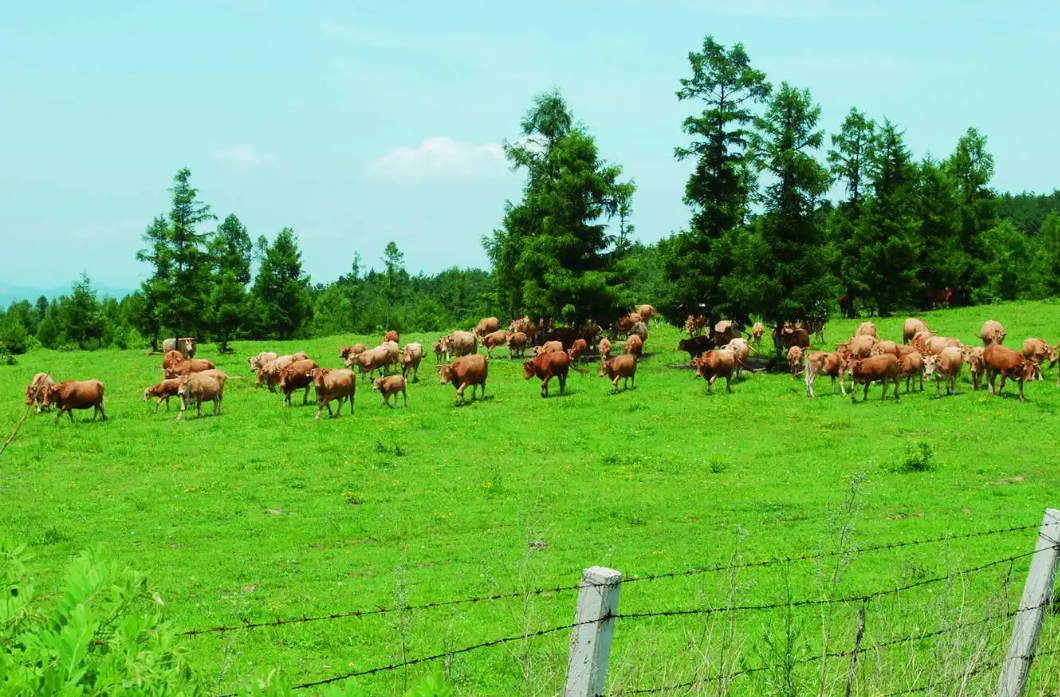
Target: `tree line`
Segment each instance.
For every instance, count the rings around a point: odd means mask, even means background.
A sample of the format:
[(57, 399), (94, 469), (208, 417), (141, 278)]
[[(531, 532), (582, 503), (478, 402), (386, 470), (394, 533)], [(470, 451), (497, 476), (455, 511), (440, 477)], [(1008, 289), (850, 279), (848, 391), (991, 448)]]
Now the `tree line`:
[(409, 275), (397, 245), (389, 242), (377, 270), (355, 254), (349, 272), (330, 282), (314, 284), (303, 268), (297, 235), (291, 228), (255, 240), (235, 214), (228, 214), (210, 233), (203, 229), (218, 219), (191, 183), (191, 171), (179, 169), (170, 188), (171, 210), (149, 222), (136, 257), (151, 273), (135, 293), (120, 300), (97, 297), (85, 275), (66, 296), (13, 303), (0, 318), (0, 351), (13, 355), (33, 347), (157, 347), (164, 336), (185, 335), (218, 342), (223, 351), (233, 339), (284, 339), (386, 330), (429, 331), (471, 326), (479, 316), (529, 316), (572, 325), (591, 320), (607, 325), (636, 302), (651, 302), (672, 322), (681, 323), (688, 314), (769, 323), (925, 309), (943, 302), (963, 304), (1060, 297), (1060, 190), (1050, 195), (998, 193), (991, 185), (995, 166), (984, 135), (969, 127), (946, 158), (914, 157), (901, 125), (852, 108), (835, 134), (820, 128), (821, 110), (808, 90), (785, 82), (774, 85), (754, 66), (742, 43), (726, 47), (709, 36), (688, 57), (688, 74), (679, 80), (675, 97), (690, 109), (673, 156), (692, 165), (683, 196), (690, 213), (687, 226), (648, 246), (635, 240), (631, 219), (636, 186), (619, 165), (602, 158), (589, 127), (577, 120), (558, 89), (537, 96), (504, 149), (511, 167), (524, 175), (521, 199), (505, 202), (500, 226), (482, 238), (490, 270), (451, 268), (436, 274)]

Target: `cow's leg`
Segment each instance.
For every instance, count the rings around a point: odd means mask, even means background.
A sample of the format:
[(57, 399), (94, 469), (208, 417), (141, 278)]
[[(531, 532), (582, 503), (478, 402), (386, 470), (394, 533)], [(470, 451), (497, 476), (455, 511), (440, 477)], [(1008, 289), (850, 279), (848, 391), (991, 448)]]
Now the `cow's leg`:
[[(162, 405), (163, 399), (159, 398), (156, 403), (156, 408), (154, 412), (156, 415)], [(165, 400), (167, 408), (167, 413), (169, 409), (168, 397), (166, 397)]]
[(557, 376), (560, 383), (561, 396), (565, 395), (565, 385), (567, 378), (567, 374), (561, 374)]
[(197, 418), (201, 418), (202, 414), (201, 413), (201, 406), (202, 402), (201, 399), (196, 400)]
[(729, 376), (725, 376), (726, 385), (727, 393), (732, 393), (731, 387), (730, 384), (730, 378)]
[(900, 377), (895, 377), (892, 381), (894, 384), (894, 397), (896, 401), (900, 398), (899, 397)]
[(992, 395), (995, 394), (996, 372), (988, 368), (986, 372), (987, 388), (988, 386), (988, 393)]
[(176, 420), (181, 421), (186, 407), (186, 403), (185, 398), (181, 395), (180, 404), (180, 408)]
[(869, 389), (870, 386), (872, 381), (870, 380), (864, 383), (863, 401), (867, 401), (867, 397)]
[[(542, 398), (547, 398), (548, 394), (548, 384), (552, 376), (551, 372), (548, 372), (544, 377), (541, 384), (541, 394)], [(562, 392), (562, 386), (561, 388), (561, 394)]]
[[(805, 384), (807, 396), (809, 398), (814, 398), (813, 387), (813, 377), (809, 371), (806, 372)], [(832, 382), (832, 390), (834, 395), (835, 382), (833, 377)]]
[(1019, 398), (1021, 402), (1025, 401), (1024, 392), (1024, 382), (1023, 378), (1018, 380), (1019, 390)]
[(1003, 391), (1007, 377), (1005, 372), (1001, 372), (1001, 378), (999, 387), (997, 391), (998, 396)]
[(856, 396), (857, 384), (855, 380), (852, 380), (852, 388), (850, 394), (852, 400), (852, 404), (856, 404)]
[[(402, 390), (403, 400), (403, 404), (406, 408), (407, 406), (407, 391), (405, 387), (403, 385)], [(395, 403), (396, 401), (396, 395), (395, 397)], [(351, 405), (352, 407), (352, 403), (351, 401)]]
[(715, 376), (711, 376), (707, 381), (708, 387), (707, 394), (710, 395), (712, 394), (712, 386), (715, 379)]
[(616, 394), (618, 391), (617, 384), (620, 378), (621, 377), (616, 375), (613, 379), (612, 384), (612, 394)]
[(635, 378), (635, 374), (633, 374), (630, 378), (632, 385), (632, 389), (636, 390)]
[(308, 399), (308, 394), (310, 390), (310, 386), (306, 386), (303, 396), (303, 406), (307, 405)]

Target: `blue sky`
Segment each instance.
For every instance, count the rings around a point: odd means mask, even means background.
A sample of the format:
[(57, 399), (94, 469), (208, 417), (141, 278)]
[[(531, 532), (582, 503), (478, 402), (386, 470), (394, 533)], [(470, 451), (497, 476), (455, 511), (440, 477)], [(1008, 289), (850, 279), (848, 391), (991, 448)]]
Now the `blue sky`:
[(623, 165), (638, 184), (633, 215), (639, 237), (650, 242), (682, 226), (689, 216), (681, 197), (689, 166), (671, 157), (688, 107), (673, 95), (687, 68), (687, 56), (709, 32), (726, 45), (740, 40), (770, 80), (809, 88), (823, 107), (823, 125), (831, 130), (853, 105), (901, 124), (915, 153), (945, 156), (969, 125), (984, 131), (996, 160), (998, 189), (1050, 191), (1060, 185), (1060, 3), (1050, 0), (1016, 2), (892, 0), (542, 0), (531, 5), (474, 0), (382, 2), (280, 2), (276, 0), (191, 0), (181, 3), (55, 2), (5, 4), (0, 30), (2, 236), (0, 281), (48, 288), (70, 280), (83, 269), (110, 286), (135, 287), (145, 270), (133, 259), (146, 223), (167, 208), (167, 188), (177, 167), (189, 166), (205, 200), (220, 217), (235, 211), (255, 236), (293, 227), (302, 244), (306, 269), (319, 282), (346, 272), (355, 251), (376, 267), (387, 240), (396, 240), (411, 271), (486, 264), (478, 239), (500, 223), (504, 199), (518, 197), (520, 180), (506, 169), (498, 144), (517, 135), (518, 121), (535, 94), (556, 85), (596, 136), (604, 158)]

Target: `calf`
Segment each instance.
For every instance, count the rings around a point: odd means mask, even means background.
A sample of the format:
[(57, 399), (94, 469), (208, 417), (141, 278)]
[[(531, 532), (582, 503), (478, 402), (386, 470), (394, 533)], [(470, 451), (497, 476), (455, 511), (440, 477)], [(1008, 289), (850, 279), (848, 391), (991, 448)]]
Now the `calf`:
[(623, 389), (628, 389), (632, 380), (632, 389), (635, 389), (635, 377), (637, 365), (635, 356), (628, 354), (623, 354), (611, 359), (602, 361), (600, 366), (599, 377), (608, 377), (612, 382), (612, 394), (616, 394), (618, 390), (618, 381), (623, 379)]
[(267, 352), (263, 351), (256, 355), (248, 357), (247, 361), (251, 372), (255, 373), (262, 367), (273, 360), (279, 357), (275, 352)]
[(529, 342), (528, 336), (524, 332), (518, 331), (508, 335), (507, 344), (509, 353), (509, 357), (522, 357), (524, 354)]
[(638, 357), (642, 355), (643, 347), (643, 340), (638, 334), (630, 334), (624, 344), (625, 353)]
[(898, 359), (892, 354), (885, 354), (874, 357), (862, 358), (848, 357), (846, 370), (851, 374), (853, 385), (851, 394), (852, 403), (856, 403), (857, 384), (864, 384), (863, 401), (867, 400), (869, 386), (874, 382), (881, 382), (883, 388), (881, 399), (886, 398), (888, 382), (894, 382), (894, 396), (897, 401), (898, 396), (900, 365)]
[(741, 378), (744, 369), (746, 361), (749, 356), (751, 348), (746, 339), (741, 338), (737, 338), (732, 340), (722, 348), (727, 348), (732, 350), (736, 356), (735, 376), (737, 379)]
[(700, 335), (691, 338), (681, 339), (678, 345), (678, 350), (683, 351), (688, 353), (690, 362), (694, 364), (695, 360), (707, 351), (713, 348), (713, 341), (708, 337)]
[(845, 357), (845, 359), (854, 358), (869, 358), (872, 354), (872, 349), (878, 341), (873, 335), (856, 335), (846, 342), (837, 345), (836, 351)]
[(147, 402), (153, 397), (157, 398), (156, 408), (154, 413), (157, 413), (163, 401), (165, 401), (168, 413), (169, 409), (169, 399), (172, 397), (179, 397), (180, 378), (174, 379), (167, 379), (145, 389), (143, 393), (143, 401)]
[(280, 376), (280, 388), (283, 395), (283, 404), (291, 407), (291, 396), (296, 390), (304, 388), (303, 405), (307, 405), (309, 389), (313, 384), (313, 378), (311, 371), (320, 367), (315, 361), (307, 359), (293, 362), (282, 370)]
[[(407, 407), (407, 383), (404, 377), (396, 375), (381, 377), (374, 379), (372, 385), (372, 390), (380, 392), (383, 397), (385, 404), (392, 409), (395, 408), (396, 401), (396, 394), (400, 392), (403, 396), (404, 406)], [(389, 400), (391, 396), (395, 396), (394, 401), (395, 404), (391, 404)]]
[(424, 354), (423, 349), (421, 344), (413, 342), (406, 345), (399, 357), (402, 369), (402, 376), (407, 379), (407, 375), (410, 370), (414, 373), (414, 382), (418, 382), (418, 368), (422, 360)]
[(488, 375), (488, 364), (485, 357), (478, 354), (464, 356), (449, 364), (440, 366), (441, 384), (452, 383), (456, 390), (456, 406), (464, 404), (464, 393), (467, 387), (471, 385), (472, 399), (475, 400), (475, 387), (481, 386), (481, 398), (484, 399), (486, 382)]
[(165, 352), (162, 363), (163, 372), (166, 373), (175, 368), (186, 359), (184, 355), (177, 350), (173, 349)]
[(497, 330), (485, 335), (482, 339), (482, 346), (486, 348), (488, 358), (492, 358), (492, 350), (497, 347), (506, 345), (508, 340), (508, 332), (505, 330)]
[(696, 361), (696, 377), (703, 377), (708, 383), (707, 395), (712, 394), (712, 385), (717, 378), (721, 377), (725, 379), (727, 392), (732, 393), (730, 381), (736, 367), (736, 354), (731, 350), (725, 349), (709, 350)]
[(338, 355), (343, 359), (345, 364), (348, 366), (350, 365), (349, 360), (350, 356), (355, 356), (367, 350), (367, 347), (362, 342), (341, 348)]
[(1042, 366), (1048, 359), (1050, 369), (1056, 364), (1058, 357), (1057, 352), (1057, 348), (1051, 346), (1041, 339), (1037, 338), (1028, 338), (1023, 343), (1022, 350), (1023, 356), (1034, 364), (1036, 379), (1040, 381), (1044, 379), (1042, 373)]
[(73, 423), (72, 410), (85, 410), (93, 407), (93, 416), (91, 420), (95, 421), (97, 416), (102, 416), (103, 421), (107, 420), (103, 403), (105, 386), (103, 382), (94, 379), (85, 381), (72, 380), (59, 382), (46, 388), (46, 404), (56, 404), (58, 408), (55, 423), (56, 427), (61, 417), (65, 412)]
[(791, 346), (787, 352), (787, 359), (792, 380), (794, 380), (799, 373), (799, 369), (802, 363), (803, 357), (803, 349), (798, 346)]
[(921, 354), (916, 350), (899, 354), (900, 371), (899, 375), (906, 378), (906, 392), (910, 392), (910, 384), (912, 380), (919, 378), (919, 388), (921, 392), (923, 391), (924, 369), (924, 360)]
[[(339, 415), (344, 401), (348, 399), (350, 403), (350, 412), (354, 414), (354, 403), (356, 387), (356, 377), (353, 371), (348, 369), (338, 370), (311, 368), (308, 375), (313, 381), (318, 410), (314, 419), (320, 420), (322, 411), (326, 408), (330, 417)], [(338, 401), (338, 406), (336, 412), (332, 413), (330, 406), (330, 401)]]
[(436, 363), (441, 363), (442, 358), (445, 354), (445, 337), (443, 337), (433, 343), (433, 348), (436, 358)]
[[(1019, 386), (1019, 401), (1025, 401), (1024, 392), (1024, 381), (1033, 377), (1034, 373), (1034, 366), (1018, 351), (1005, 347), (999, 343), (992, 343), (985, 348), (983, 356), (988, 384), (989, 394), (999, 394), (1003, 389), (1007, 378), (1017, 381)], [(995, 392), (995, 384), (998, 373), (1001, 375), (1001, 383)]]
[(201, 404), (206, 401), (213, 401), (213, 415), (218, 416), (223, 413), (222, 406), (224, 384), (229, 377), (219, 370), (207, 370), (182, 376), (179, 380), (178, 394), (181, 400), (180, 410), (175, 420), (181, 421), (189, 402), (196, 406), (197, 417), (201, 418)]
[(953, 347), (946, 347), (937, 354), (924, 357), (923, 362), (923, 373), (925, 377), (935, 376), (936, 384), (936, 396), (941, 398), (941, 381), (946, 380), (946, 395), (956, 394), (956, 382), (964, 363), (963, 355), (960, 349)]
[(612, 347), (611, 343), (608, 337), (604, 336), (600, 341), (598, 345), (598, 350), (602, 360), (605, 361), (609, 359)]
[(569, 357), (573, 362), (579, 355), (588, 351), (588, 342), (583, 338), (577, 338), (567, 353)]
[(524, 374), (524, 379), (530, 379), (536, 377), (541, 378), (541, 396), (545, 399), (548, 395), (548, 383), (554, 376), (558, 379), (560, 386), (560, 395), (564, 394), (570, 364), (572, 359), (569, 354), (561, 352), (549, 352), (540, 354), (533, 359), (523, 362)]
[(845, 362), (840, 354), (832, 352), (806, 352), (804, 359), (805, 380), (807, 391), (807, 396), (811, 398), (815, 397), (813, 387), (817, 375), (825, 375), (831, 378), (831, 394), (835, 393), (836, 381), (838, 377), (841, 392), (845, 397)]
[(656, 308), (649, 304), (644, 304), (636, 307), (636, 313), (639, 314), (644, 322), (650, 321), (656, 314)]
[(756, 322), (752, 328), (752, 340), (756, 348), (760, 348), (761, 343), (764, 333), (764, 327), (761, 322)]
[(26, 389), (26, 405), (35, 405), (35, 413), (39, 413), (50, 406), (45, 399), (45, 395), (50, 388), (56, 384), (48, 373), (37, 373), (33, 378), (30, 384)]
[(170, 379), (189, 376), (187, 375), (194, 373), (217, 369), (211, 361), (203, 359), (187, 359), (164, 371), (165, 378)]

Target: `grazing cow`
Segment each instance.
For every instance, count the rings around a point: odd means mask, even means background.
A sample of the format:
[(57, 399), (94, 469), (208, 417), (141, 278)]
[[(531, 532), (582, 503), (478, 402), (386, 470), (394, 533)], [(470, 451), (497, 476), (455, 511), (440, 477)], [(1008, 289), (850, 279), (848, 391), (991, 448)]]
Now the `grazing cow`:
[(540, 355), (544, 353), (555, 352), (565, 352), (562, 342), (557, 340), (547, 341), (540, 346), (536, 347), (535, 355)]
[(176, 420), (181, 421), (188, 404), (193, 403), (196, 407), (197, 417), (201, 419), (201, 403), (208, 401), (213, 401), (213, 416), (220, 416), (223, 412), (222, 406), (224, 385), (229, 376), (218, 370), (207, 370), (183, 376), (179, 379), (178, 394), (181, 401), (180, 409)]
[[(485, 396), (486, 381), (488, 376), (488, 364), (485, 357), (478, 354), (459, 357), (450, 364), (440, 366), (441, 384), (452, 383), (456, 390), (456, 406), (464, 404), (464, 391), (470, 385), (472, 389), (472, 399), (475, 399), (475, 386), (481, 386), (481, 399)], [(566, 355), (561, 348), (560, 353)]]
[(752, 340), (756, 348), (760, 348), (761, 343), (764, 333), (764, 327), (761, 322), (755, 322), (752, 328)]
[(176, 378), (194, 373), (215, 369), (216, 367), (211, 361), (203, 359), (187, 359), (164, 371), (164, 377), (168, 379)]
[(402, 369), (402, 376), (407, 379), (407, 375), (410, 370), (414, 373), (414, 382), (418, 382), (418, 368), (423, 358), (424, 352), (421, 344), (413, 342), (406, 345), (399, 357)]
[(636, 322), (629, 330), (629, 336), (639, 336), (643, 344), (648, 338), (648, 331), (644, 322)]
[(528, 336), (522, 331), (513, 332), (508, 335), (507, 344), (509, 353), (509, 357), (522, 357), (525, 353), (526, 348), (529, 342)]
[(846, 342), (837, 345), (836, 351), (845, 357), (864, 358), (869, 358), (872, 354), (872, 349), (877, 342), (876, 338), (870, 335), (856, 335)]
[(174, 369), (178, 365), (186, 360), (185, 356), (178, 351), (174, 350), (166, 352), (163, 357), (162, 365), (162, 369), (164, 373)]
[(485, 335), (482, 339), (482, 346), (486, 348), (488, 357), (492, 359), (492, 351), (495, 347), (506, 345), (508, 338), (508, 332), (505, 330), (497, 330)]
[(400, 339), (399, 333), (395, 330), (388, 330), (385, 334), (382, 343), (390, 343), (388, 342), (398, 343)]
[(727, 392), (732, 393), (730, 382), (736, 366), (736, 355), (732, 350), (724, 349), (706, 351), (696, 362), (696, 377), (703, 377), (708, 383), (707, 395), (712, 394), (712, 386), (715, 380), (720, 377), (725, 379)]
[(860, 324), (855, 332), (855, 336), (872, 336), (878, 340), (879, 338), (875, 324), (867, 321)]
[(899, 353), (896, 342), (885, 340), (884, 341), (880, 341), (873, 345), (870, 351), (870, 356), (881, 355), (887, 353), (892, 354), (898, 357)]
[(941, 398), (941, 381), (946, 380), (946, 395), (956, 394), (956, 382), (964, 363), (962, 351), (955, 347), (947, 347), (935, 355), (929, 355), (923, 358), (923, 375), (929, 378), (934, 374), (936, 383), (936, 396)]
[(919, 388), (921, 392), (923, 391), (924, 369), (924, 358), (918, 351), (913, 350), (908, 352), (899, 354), (899, 358), (900, 370), (899, 375), (906, 378), (906, 392), (910, 392), (910, 384), (913, 379), (919, 378)]
[(611, 343), (608, 337), (604, 336), (600, 341), (598, 345), (598, 350), (602, 360), (605, 361), (609, 359), (612, 347)]
[(946, 348), (955, 348), (963, 350), (964, 346), (960, 340), (954, 337), (945, 337), (933, 336), (925, 340), (923, 338), (920, 343), (921, 352), (925, 357), (929, 355), (936, 355)]
[(985, 348), (980, 346), (964, 347), (963, 352), (964, 362), (968, 364), (970, 373), (972, 378), (973, 390), (978, 390), (985, 377), (986, 369), (984, 354), (985, 354)]
[(263, 351), (258, 354), (247, 358), (247, 361), (251, 372), (255, 373), (263, 366), (279, 357), (275, 352), (267, 352)]
[[(1034, 367), (1032, 363), (1024, 358), (1021, 352), (1005, 347), (999, 343), (994, 343), (987, 346), (984, 351), (984, 361), (989, 390), (990, 394), (1000, 394), (1004, 387), (1007, 378), (1017, 381), (1019, 386), (1019, 395), (1020, 401), (1025, 401), (1024, 392), (1024, 381), (1033, 377), (1034, 373)], [(995, 384), (998, 373), (1001, 375), (1001, 384), (995, 391)]]
[(361, 373), (367, 373), (371, 374), (378, 370), (382, 370), (384, 375), (390, 375), (390, 366), (398, 362), (398, 355), (394, 352), (390, 346), (380, 346), (368, 350), (363, 353), (351, 357), (357, 364)]
[(297, 359), (292, 355), (277, 356), (277, 358), (260, 367), (257, 373), (255, 386), (260, 385), (264, 379), (267, 387), (270, 392), (275, 392), (275, 386), (279, 383), (281, 371)]
[(746, 361), (750, 354), (750, 345), (745, 338), (735, 338), (723, 347), (732, 350), (736, 356), (735, 377), (740, 380), (745, 367)]
[(143, 401), (147, 402), (153, 397), (158, 399), (154, 413), (157, 413), (163, 401), (165, 401), (168, 413), (169, 409), (169, 399), (172, 397), (179, 397), (179, 389), (181, 382), (180, 378), (174, 379), (167, 379), (145, 389), (143, 393)]
[(679, 340), (678, 350), (689, 353), (690, 363), (694, 363), (694, 360), (713, 347), (713, 341), (708, 337), (700, 335), (695, 337)]
[(283, 398), (283, 403), (287, 406), (291, 406), (291, 396), (296, 390), (304, 388), (303, 405), (307, 404), (309, 390), (313, 383), (312, 371), (321, 367), (314, 361), (307, 359), (293, 362), (281, 370), (279, 383)]
[(487, 318), (484, 318), (479, 321), (473, 331), (477, 335), (480, 337), (484, 337), (489, 334), (496, 332), (499, 328), (499, 319), (496, 317), (491, 317)]
[(560, 386), (560, 395), (564, 395), (570, 364), (573, 359), (567, 353), (559, 352), (541, 353), (533, 359), (523, 362), (524, 374), (526, 380), (536, 377), (541, 379), (541, 396), (545, 399), (548, 395), (548, 383), (554, 376), (558, 379)]
[(804, 351), (802, 347), (798, 346), (791, 346), (787, 352), (787, 360), (789, 367), (792, 381), (794, 380), (799, 373), (799, 369), (802, 364)]
[[(402, 376), (394, 375), (375, 378), (372, 384), (372, 390), (380, 392), (383, 397), (385, 404), (392, 409), (396, 407), (396, 394), (401, 392), (404, 402), (404, 406), (407, 406), (407, 382)], [(395, 396), (393, 405), (389, 400), (391, 396)]]
[(444, 338), (443, 345), (447, 362), (451, 361), (453, 357), (459, 357), (473, 354), (477, 354), (478, 346), (478, 338), (473, 332), (457, 331), (452, 332)]
[(347, 361), (351, 356), (355, 356), (367, 350), (367, 347), (361, 343), (357, 343), (340, 349), (339, 356), (344, 359), (346, 366), (351, 364)]
[(833, 352), (807, 352), (804, 357), (805, 382), (807, 391), (808, 398), (815, 398), (813, 387), (817, 375), (825, 375), (831, 378), (831, 392), (834, 396), (836, 385), (836, 381), (838, 377), (841, 392), (845, 397), (845, 379), (844, 375), (846, 366), (845, 360), (840, 354)]
[(1036, 379), (1040, 381), (1044, 379), (1042, 373), (1042, 366), (1047, 359), (1049, 362), (1048, 368), (1052, 368), (1056, 363), (1058, 358), (1057, 348), (1051, 346), (1041, 339), (1037, 338), (1028, 338), (1023, 343), (1022, 350), (1023, 356), (1034, 364)]
[[(356, 377), (353, 371), (348, 369), (328, 369), (310, 368), (308, 375), (313, 382), (318, 409), (314, 419), (320, 420), (322, 411), (326, 408), (330, 417), (339, 415), (344, 401), (348, 399), (350, 403), (350, 411), (354, 414), (354, 405), (356, 386)], [(336, 412), (332, 413), (330, 406), (330, 401), (338, 401), (338, 406)]]
[(656, 308), (649, 304), (644, 304), (636, 307), (636, 313), (640, 315), (643, 322), (649, 322), (657, 313)]
[(1005, 328), (1001, 323), (994, 320), (987, 320), (983, 325), (978, 336), (983, 341), (984, 347), (993, 344), (1003, 344), (1007, 334)]
[(93, 379), (84, 381), (75, 380), (63, 381), (47, 387), (45, 400), (46, 404), (55, 404), (58, 408), (55, 423), (56, 427), (61, 417), (65, 412), (73, 423), (72, 410), (85, 410), (93, 407), (93, 416), (91, 420), (95, 421), (97, 416), (102, 416), (103, 421), (107, 420), (103, 403), (105, 386), (103, 382)]
[(588, 342), (582, 338), (578, 338), (568, 351), (568, 355), (571, 361), (575, 360), (580, 354), (588, 352)]
[(623, 390), (628, 389), (632, 380), (632, 389), (635, 389), (635, 377), (637, 365), (635, 356), (628, 354), (624, 354), (608, 360), (602, 360), (600, 366), (599, 377), (608, 377), (612, 382), (612, 394), (616, 394), (618, 390), (618, 381), (623, 379)]
[(884, 354), (878, 356), (863, 358), (847, 356), (846, 370), (851, 374), (853, 384), (851, 393), (852, 403), (856, 403), (857, 384), (864, 384), (863, 401), (866, 401), (869, 387), (873, 382), (882, 382), (881, 400), (886, 398), (888, 382), (894, 382), (894, 398), (898, 400), (900, 365), (897, 357), (892, 354)]
[(631, 334), (624, 343), (624, 348), (626, 353), (638, 357), (642, 355), (643, 347), (643, 340), (638, 334)]
[(707, 323), (707, 319), (705, 315), (700, 315), (696, 316), (689, 314), (685, 324), (686, 330), (690, 337), (698, 336), (702, 333)]
[(56, 384), (49, 374), (45, 373), (37, 373), (33, 378), (30, 384), (26, 389), (26, 405), (35, 405), (35, 413), (41, 413), (42, 410), (50, 406), (45, 399), (45, 395), (50, 388)]
[(512, 332), (518, 332), (526, 335), (528, 341), (532, 341), (538, 335), (538, 325), (525, 316), (514, 320), (510, 323), (509, 330)]
[(793, 347), (798, 347), (802, 349), (808, 349), (810, 346), (810, 337), (808, 332), (803, 328), (791, 328), (785, 327), (781, 333), (781, 348), (786, 351)]
[(927, 325), (922, 319), (915, 318), (908, 318), (904, 321), (902, 343), (907, 344), (920, 332), (926, 332), (930, 330)]

